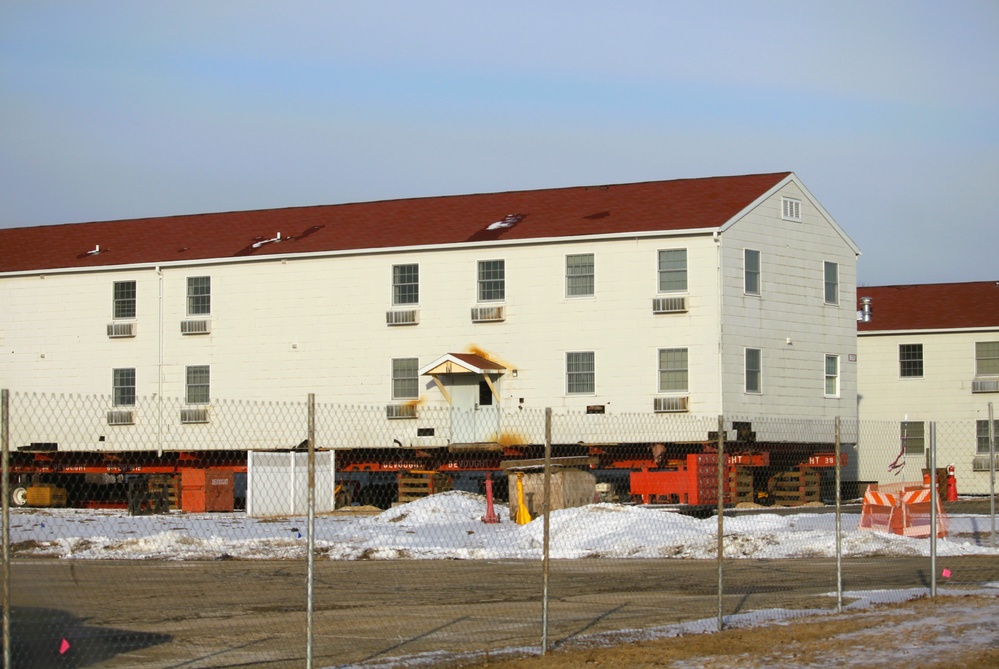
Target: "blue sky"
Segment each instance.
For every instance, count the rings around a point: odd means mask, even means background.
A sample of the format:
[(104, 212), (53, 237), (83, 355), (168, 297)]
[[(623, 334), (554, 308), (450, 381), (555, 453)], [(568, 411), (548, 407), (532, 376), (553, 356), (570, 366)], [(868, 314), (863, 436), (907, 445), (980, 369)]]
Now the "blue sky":
[(177, 214), (793, 170), (862, 249), (858, 275), (862, 285), (999, 279), (999, 220), (994, 207), (999, 186), (999, 2), (853, 1), (551, 2), (227, 2), (37, 2), (0, 4), (0, 228)]

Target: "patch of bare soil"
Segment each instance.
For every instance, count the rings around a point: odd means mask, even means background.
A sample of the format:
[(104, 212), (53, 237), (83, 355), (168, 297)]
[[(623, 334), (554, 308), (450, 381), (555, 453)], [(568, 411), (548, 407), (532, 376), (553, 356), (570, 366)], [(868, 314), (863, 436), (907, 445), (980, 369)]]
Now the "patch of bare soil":
[(980, 669), (999, 668), (999, 597), (965, 596), (940, 596), (835, 615), (810, 617), (762, 626), (610, 646), (572, 647), (553, 650), (545, 656), (482, 660), (472, 663), (445, 664), (441, 666), (469, 669), (567, 669), (576, 667), (618, 669), (816, 669), (880, 669), (897, 666), (907, 669)]

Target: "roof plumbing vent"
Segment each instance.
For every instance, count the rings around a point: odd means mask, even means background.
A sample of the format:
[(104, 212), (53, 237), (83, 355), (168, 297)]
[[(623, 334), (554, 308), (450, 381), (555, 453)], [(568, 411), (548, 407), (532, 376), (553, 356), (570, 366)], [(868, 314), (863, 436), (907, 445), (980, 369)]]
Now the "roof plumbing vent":
[(274, 243), (282, 241), (281, 233), (277, 232), (275, 237), (270, 239), (262, 240), (256, 242), (252, 244), (251, 248), (256, 249), (268, 243)]
[(861, 308), (857, 313), (857, 321), (865, 323), (872, 321), (872, 297), (861, 297), (860, 300)]

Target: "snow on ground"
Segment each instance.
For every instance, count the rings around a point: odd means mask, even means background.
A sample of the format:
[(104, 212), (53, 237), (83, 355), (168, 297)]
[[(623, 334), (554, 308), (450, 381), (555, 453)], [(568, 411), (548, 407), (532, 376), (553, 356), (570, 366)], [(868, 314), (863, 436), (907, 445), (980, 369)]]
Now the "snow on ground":
[[(303, 559), (307, 544), (307, 520), (303, 517), (268, 519), (251, 518), (242, 513), (189, 514), (177, 512), (162, 515), (130, 516), (120, 510), (45, 509), (12, 509), (11, 514), (11, 544), (15, 554), (80, 559), (140, 559), (203, 560), (220, 558)], [(497, 505), (500, 524), (485, 524), (486, 502), (482, 496), (456, 491), (434, 495), (365, 518), (339, 513), (315, 518), (315, 544), (319, 555), (328, 559), (540, 559), (542, 552), (543, 520), (539, 518), (521, 527), (510, 520), (508, 507)], [(663, 509), (602, 503), (552, 512), (550, 519), (550, 556), (555, 559), (591, 557), (712, 559), (716, 551), (717, 518), (696, 519)], [(764, 558), (835, 557), (835, 514), (802, 512), (789, 515), (766, 513), (724, 518), (726, 558)], [(842, 514), (843, 556), (930, 555), (930, 541), (857, 529), (858, 514)], [(937, 541), (937, 556), (982, 554), (999, 556), (999, 549), (989, 547), (990, 518), (979, 516), (950, 516), (949, 538)]]

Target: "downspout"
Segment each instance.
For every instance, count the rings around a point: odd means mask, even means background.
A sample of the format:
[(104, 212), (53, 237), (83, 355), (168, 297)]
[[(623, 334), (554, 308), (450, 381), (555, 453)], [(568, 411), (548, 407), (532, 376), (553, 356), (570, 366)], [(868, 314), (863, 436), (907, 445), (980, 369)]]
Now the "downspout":
[(718, 340), (718, 348), (717, 385), (719, 397), (718, 415), (724, 415), (725, 406), (724, 401), (724, 354), (723, 337), (724, 333), (723, 326), (724, 321), (723, 312), (724, 305), (723, 300), (723, 268), (721, 242), (719, 230), (715, 230), (712, 234), (712, 238), (716, 245), (717, 298)]
[(162, 457), (163, 449), (163, 391), (164, 327), (163, 323), (164, 315), (164, 283), (162, 270), (160, 266), (156, 266), (155, 270), (158, 277), (158, 332), (157, 395), (157, 410), (158, 414), (157, 425), (157, 448), (158, 456)]

